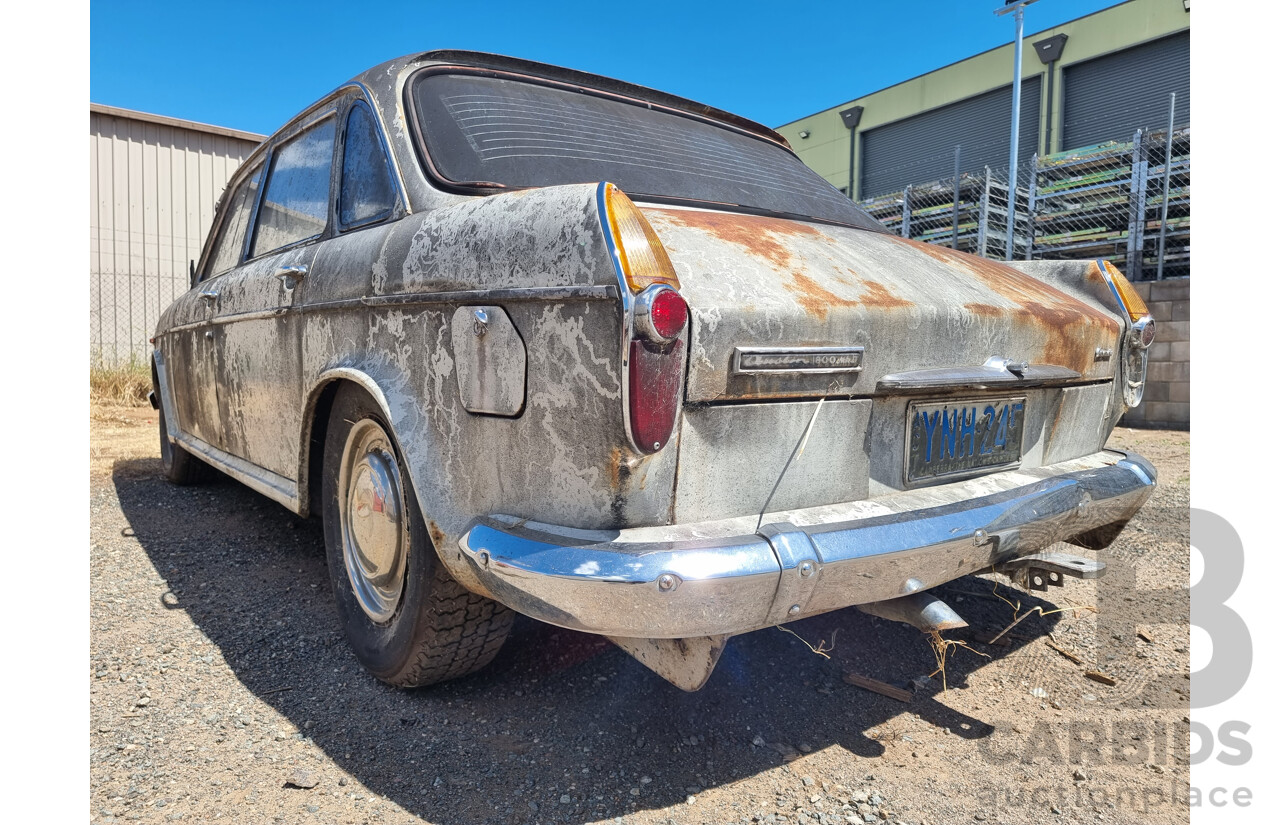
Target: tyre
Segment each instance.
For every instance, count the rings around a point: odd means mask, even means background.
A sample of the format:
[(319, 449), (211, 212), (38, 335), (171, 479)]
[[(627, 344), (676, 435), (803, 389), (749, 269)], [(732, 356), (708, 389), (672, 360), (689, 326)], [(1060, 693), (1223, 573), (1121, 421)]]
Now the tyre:
[[(208, 478), (211, 468), (179, 445), (170, 442), (167, 431), (165, 411), (161, 400), (159, 412), (159, 431), (160, 453), (164, 475), (172, 483), (184, 486), (200, 483)], [(156, 398), (162, 398), (157, 387)]]
[(510, 631), (514, 614), (503, 605), (463, 589), (440, 561), (425, 524), (401, 452), (379, 408), (361, 388), (345, 383), (334, 398), (326, 433), (322, 469), (322, 506), (328, 565), (339, 618), (348, 641), (362, 665), (381, 680), (399, 687), (422, 686), (463, 676), (485, 666), (494, 658)]

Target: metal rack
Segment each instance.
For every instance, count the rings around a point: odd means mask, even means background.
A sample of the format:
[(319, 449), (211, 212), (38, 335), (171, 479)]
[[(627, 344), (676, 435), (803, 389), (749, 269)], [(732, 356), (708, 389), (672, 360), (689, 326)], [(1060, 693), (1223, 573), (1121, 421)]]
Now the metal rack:
[[(1013, 259), (1106, 259), (1135, 281), (1190, 275), (1190, 126), (1178, 129), (1138, 130), (1130, 141), (1114, 141), (1032, 159), (1028, 188), (1016, 190)], [(904, 237), (946, 246), (998, 260), (1006, 259), (1005, 240), (1010, 188), (1000, 172), (985, 168), (983, 172), (908, 186), (905, 190), (862, 201), (861, 205), (891, 231)], [(1166, 173), (1169, 204), (1165, 210)]]
[[(1026, 259), (1061, 258), (1092, 258), (1109, 260), (1134, 281), (1157, 276), (1172, 277), (1190, 274), (1190, 130), (1188, 126), (1169, 135), (1166, 130), (1138, 130), (1131, 141), (1105, 143), (1034, 159), (1028, 206), (1031, 243), (1025, 251)], [(1163, 209), (1166, 165), (1169, 173), (1169, 206), (1166, 221)], [(1164, 253), (1161, 267), (1160, 240), (1163, 231)]]
[[(946, 246), (986, 257), (1004, 258), (1005, 234), (1009, 196), (1008, 184), (986, 167), (982, 173), (965, 173), (953, 178), (908, 186), (905, 190), (862, 201), (861, 206), (890, 230), (906, 238)], [(1023, 256), (1028, 248), (1029, 228), (1027, 220), (1028, 191), (1019, 188), (1015, 202), (1015, 256)]]

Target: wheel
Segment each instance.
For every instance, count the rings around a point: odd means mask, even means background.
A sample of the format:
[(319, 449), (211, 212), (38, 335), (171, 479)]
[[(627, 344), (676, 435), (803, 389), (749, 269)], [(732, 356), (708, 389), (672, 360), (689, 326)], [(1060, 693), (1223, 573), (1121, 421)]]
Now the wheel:
[(331, 408), (325, 441), (322, 471), (323, 520), (329, 569), (339, 617), (349, 644), (364, 667), (385, 682), (402, 687), (421, 686), (463, 676), (489, 664), (510, 632), (513, 614), (503, 605), (465, 590), (440, 562), (420, 511), (403, 457), (379, 408), (364, 391), (348, 383), (339, 389)]
[[(209, 466), (176, 443), (171, 443), (168, 437), (165, 411), (161, 402), (159, 413), (159, 436), (161, 460), (165, 477), (172, 483), (184, 486), (200, 483), (208, 478), (210, 470)], [(156, 397), (161, 398), (157, 388)]]

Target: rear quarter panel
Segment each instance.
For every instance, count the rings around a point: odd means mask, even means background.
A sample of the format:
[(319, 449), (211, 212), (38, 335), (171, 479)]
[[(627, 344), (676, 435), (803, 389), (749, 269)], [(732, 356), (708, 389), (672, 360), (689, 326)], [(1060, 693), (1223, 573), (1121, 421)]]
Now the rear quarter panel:
[[(344, 374), (366, 375), (385, 398), (386, 412), (407, 462), (422, 511), (442, 556), (462, 582), (479, 589), (455, 544), (471, 518), (498, 512), (581, 528), (601, 529), (666, 521), (671, 515), (676, 449), (668, 449), (653, 457), (640, 457), (627, 448), (622, 414), (621, 325), (616, 276), (606, 250), (595, 202), (594, 184), (496, 195), (408, 217), (391, 226), (358, 232), (327, 242), (317, 256), (302, 331), (302, 363), (314, 399), (326, 382)], [(525, 343), (527, 358), (526, 396), (522, 415), (506, 417), (469, 413), (461, 403), (450, 328), (456, 308), (471, 305), (501, 305)]]

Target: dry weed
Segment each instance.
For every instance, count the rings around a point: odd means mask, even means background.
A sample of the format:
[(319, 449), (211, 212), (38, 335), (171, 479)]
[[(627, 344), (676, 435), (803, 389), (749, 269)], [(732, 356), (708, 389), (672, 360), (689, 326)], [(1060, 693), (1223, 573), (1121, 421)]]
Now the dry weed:
[(825, 646), (827, 645), (826, 640), (820, 640), (816, 647), (790, 629), (784, 626), (776, 625), (777, 628), (794, 636), (802, 642), (812, 652), (829, 660), (831, 658), (829, 652), (834, 650), (836, 636), (838, 633), (838, 627), (833, 633), (830, 647)]
[(125, 365), (110, 366), (100, 363), (91, 365), (89, 374), (90, 400), (93, 402), (126, 406), (142, 406), (147, 404), (147, 394), (152, 390), (150, 369), (146, 363), (131, 361)]

